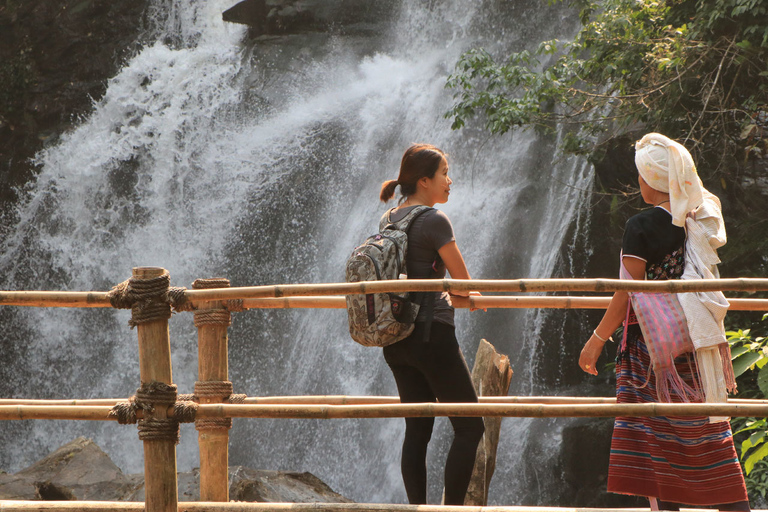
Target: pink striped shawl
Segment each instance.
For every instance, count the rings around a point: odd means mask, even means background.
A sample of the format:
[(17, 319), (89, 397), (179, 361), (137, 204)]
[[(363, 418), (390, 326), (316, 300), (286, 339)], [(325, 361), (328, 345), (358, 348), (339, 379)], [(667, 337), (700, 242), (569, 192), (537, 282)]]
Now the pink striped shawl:
[[(685, 383), (676, 371), (674, 361), (676, 357), (688, 352), (692, 353), (694, 349), (689, 333), (685, 315), (676, 294), (665, 293), (629, 292), (630, 303), (640, 326), (652, 364), (651, 368), (655, 375), (657, 395), (661, 402), (672, 402), (672, 392), (685, 402), (694, 401), (703, 401), (703, 393), (697, 381), (694, 388)], [(620, 274), (620, 279), (634, 279), (624, 266), (622, 260)], [(625, 345), (627, 326), (625, 325), (623, 346)]]

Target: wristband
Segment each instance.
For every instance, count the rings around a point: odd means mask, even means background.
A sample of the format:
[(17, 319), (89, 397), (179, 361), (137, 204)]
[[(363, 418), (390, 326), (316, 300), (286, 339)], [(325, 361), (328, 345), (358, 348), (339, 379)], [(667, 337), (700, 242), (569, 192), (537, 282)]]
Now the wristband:
[(602, 342), (605, 343), (610, 339), (610, 335), (608, 339), (605, 339), (598, 335), (596, 331), (597, 330), (593, 330), (593, 335)]

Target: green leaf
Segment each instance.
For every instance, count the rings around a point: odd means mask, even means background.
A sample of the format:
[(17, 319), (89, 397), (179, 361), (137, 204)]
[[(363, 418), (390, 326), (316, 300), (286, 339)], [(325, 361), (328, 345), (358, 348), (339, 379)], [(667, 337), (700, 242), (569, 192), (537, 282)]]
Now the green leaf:
[(768, 454), (768, 444), (763, 444), (749, 456), (744, 463), (745, 472), (748, 476), (754, 467), (755, 463), (759, 461), (764, 459)]
[(732, 360), (741, 355), (749, 351), (749, 347), (742, 345), (740, 346), (731, 348), (731, 358)]
[(752, 366), (755, 362), (763, 357), (763, 353), (752, 352), (748, 352), (738, 357), (733, 360), (733, 364), (734, 374), (737, 377), (744, 373), (748, 369)]
[(768, 396), (768, 367), (763, 367), (759, 372), (757, 382), (760, 389), (764, 396)]

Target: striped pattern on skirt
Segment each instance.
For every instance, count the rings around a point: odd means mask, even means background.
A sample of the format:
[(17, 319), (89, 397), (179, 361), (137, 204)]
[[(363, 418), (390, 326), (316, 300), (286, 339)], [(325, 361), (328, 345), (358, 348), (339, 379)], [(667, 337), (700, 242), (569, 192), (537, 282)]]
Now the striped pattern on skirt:
[[(611, 447), (608, 483), (608, 492), (659, 498), (663, 501), (700, 506), (722, 504), (748, 500), (745, 483), (734, 445), (729, 422), (708, 423), (708, 417), (618, 417), (615, 421)], [(654, 376), (649, 376), (650, 360), (645, 343), (636, 324), (628, 328), (627, 346), (617, 359), (617, 403), (636, 403), (657, 402)], [(674, 360), (677, 371), (687, 384), (693, 386), (695, 373), (693, 354), (686, 354)], [(673, 402), (681, 401), (673, 395)]]

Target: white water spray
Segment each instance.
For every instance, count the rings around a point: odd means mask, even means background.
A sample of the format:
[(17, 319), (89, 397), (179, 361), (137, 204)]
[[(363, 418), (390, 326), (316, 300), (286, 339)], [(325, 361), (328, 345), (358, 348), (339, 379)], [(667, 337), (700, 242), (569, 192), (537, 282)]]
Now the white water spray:
[[(404, 2), (385, 44), (333, 37), (311, 39), (321, 46), (299, 66), (269, 60), (271, 40), (257, 42), (252, 54), (244, 51), (244, 29), (221, 22), (221, 14), (233, 1), (178, 0), (169, 6), (158, 3), (158, 42), (145, 47), (109, 83), (106, 94), (80, 126), (37, 156), (40, 173), (20, 210), (19, 223), (2, 250), (3, 289), (106, 289), (128, 277), (133, 266), (161, 266), (170, 270), (173, 286), (187, 286), (197, 277), (227, 276), (234, 285), (341, 281), (347, 253), (375, 227), (384, 207), (377, 201), (380, 183), (395, 176), (401, 153), (410, 142), (431, 142), (449, 151), (454, 185), (446, 211), (453, 221), (459, 244), (475, 278), (549, 277), (565, 235), (587, 197), (592, 170), (583, 162), (553, 157), (554, 143), (526, 133), (489, 140), (470, 129), (453, 133), (443, 115), (452, 101), (443, 84), (461, 52), (475, 45), (504, 48), (507, 40), (488, 28), (509, 21), (488, 2)], [(394, 382), (379, 352), (357, 346), (349, 339), (342, 311), (265, 311), (237, 314), (231, 330), (230, 373), (236, 392), (251, 394), (395, 394)], [(404, 502), (399, 468), (402, 420), (299, 421), (235, 420), (231, 464), (313, 472), (339, 492), (359, 501)], [(72, 398), (127, 396), (139, 385), (135, 333), (127, 328), (128, 312), (24, 310), (14, 318), (27, 357), (10, 363), (50, 371), (10, 385), (14, 396)], [(0, 467), (16, 471), (77, 435), (90, 435), (127, 472), (142, 470), (135, 428), (37, 421), (24, 428), (0, 426), (3, 445)], [(457, 314), (458, 334), (467, 357), (472, 360), (478, 338), (485, 337), (512, 356), (517, 394), (534, 391), (536, 374), (524, 364), (541, 341), (541, 315), (505, 311)], [(513, 476), (526, 464), (514, 455), (524, 451), (529, 421), (506, 421), (492, 501), (511, 505), (525, 491)], [(196, 377), (196, 336), (189, 317), (182, 313), (171, 320), (174, 378), (182, 393), (191, 391)], [(436, 501), (449, 431), (441, 421), (430, 457), (431, 501)], [(178, 455), (181, 471), (197, 466), (196, 431), (184, 425)], [(526, 23), (550, 27), (546, 12), (535, 19), (526, 11)]]

